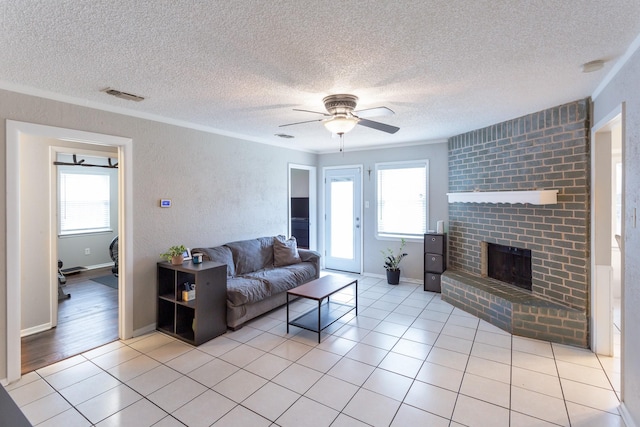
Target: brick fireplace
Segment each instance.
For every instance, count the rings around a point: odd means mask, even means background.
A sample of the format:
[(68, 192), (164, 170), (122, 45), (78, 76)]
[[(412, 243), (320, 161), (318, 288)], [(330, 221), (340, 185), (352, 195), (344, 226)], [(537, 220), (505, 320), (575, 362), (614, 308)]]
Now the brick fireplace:
[[(590, 165), (589, 122), (590, 99), (583, 99), (453, 137), (449, 139), (449, 192), (496, 192), (535, 190), (558, 190), (557, 204), (479, 203), (449, 203), (448, 270), (442, 277), (442, 298), (447, 301), (514, 334), (584, 347), (588, 347), (589, 281), (589, 187)], [(515, 287), (487, 277), (482, 247), (488, 243), (520, 248), (531, 252), (531, 291)]]

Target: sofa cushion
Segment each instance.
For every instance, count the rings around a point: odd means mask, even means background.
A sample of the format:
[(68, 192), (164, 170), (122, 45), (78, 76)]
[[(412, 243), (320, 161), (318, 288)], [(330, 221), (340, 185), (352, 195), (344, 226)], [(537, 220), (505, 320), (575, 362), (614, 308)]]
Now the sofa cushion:
[(273, 239), (273, 244), (274, 260), (273, 265), (276, 267), (285, 266), (293, 264), (300, 263), (301, 259), (297, 249), (296, 237), (292, 237), (288, 240), (283, 236), (278, 236)]
[(271, 268), (262, 270), (248, 274), (244, 277), (256, 279), (260, 280), (266, 284), (268, 292), (272, 295), (294, 288), (305, 282), (312, 280), (316, 275), (315, 266), (311, 263), (299, 263), (283, 267)]
[(227, 298), (229, 303), (234, 306), (239, 306), (256, 302), (264, 299), (271, 295), (267, 284), (257, 278), (247, 277), (233, 277), (227, 279)]
[(273, 237), (254, 239), (233, 242), (225, 244), (232, 250), (235, 266), (235, 275), (241, 275), (255, 271), (260, 270), (273, 264)]
[(233, 258), (231, 250), (225, 246), (216, 246), (218, 247), (206, 248), (194, 248), (191, 253), (203, 253), (205, 261), (206, 260), (222, 263), (227, 265), (227, 276), (235, 276), (235, 267)]

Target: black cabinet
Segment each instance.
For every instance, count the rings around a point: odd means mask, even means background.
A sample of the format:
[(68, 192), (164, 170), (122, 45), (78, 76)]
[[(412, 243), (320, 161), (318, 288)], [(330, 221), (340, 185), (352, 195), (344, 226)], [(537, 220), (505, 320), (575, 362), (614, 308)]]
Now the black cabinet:
[(309, 218), (292, 218), (291, 223), (291, 233), (296, 239), (298, 247), (305, 249), (309, 248)]
[(446, 234), (429, 233), (424, 235), (424, 291), (441, 292), (441, 275), (446, 269)]
[[(225, 333), (227, 328), (226, 316), (227, 285), (226, 280), (227, 268), (226, 264), (206, 261), (198, 265), (188, 261), (177, 266), (167, 262), (158, 263), (158, 286), (157, 329), (193, 345), (197, 346), (218, 336)], [(187, 300), (182, 299), (186, 284), (195, 286), (195, 299)]]

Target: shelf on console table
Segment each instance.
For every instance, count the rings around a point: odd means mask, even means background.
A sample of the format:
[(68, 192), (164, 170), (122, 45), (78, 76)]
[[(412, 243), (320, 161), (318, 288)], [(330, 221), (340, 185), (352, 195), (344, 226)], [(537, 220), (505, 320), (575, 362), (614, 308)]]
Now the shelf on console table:
[(481, 191), (469, 192), (447, 193), (449, 203), (490, 203), (525, 204), (546, 205), (557, 204), (557, 196), (558, 190), (528, 190), (526, 191)]

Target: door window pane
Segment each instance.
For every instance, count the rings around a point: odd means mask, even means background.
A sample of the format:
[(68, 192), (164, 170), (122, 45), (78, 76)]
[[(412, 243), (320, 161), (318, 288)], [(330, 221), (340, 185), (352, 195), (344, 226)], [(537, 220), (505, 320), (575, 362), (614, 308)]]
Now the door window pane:
[(331, 235), (330, 256), (337, 258), (353, 259), (354, 255), (354, 234), (353, 223), (354, 211), (353, 200), (354, 184), (351, 179), (343, 179), (333, 178), (330, 183), (331, 187), (331, 206), (330, 210), (331, 226)]

